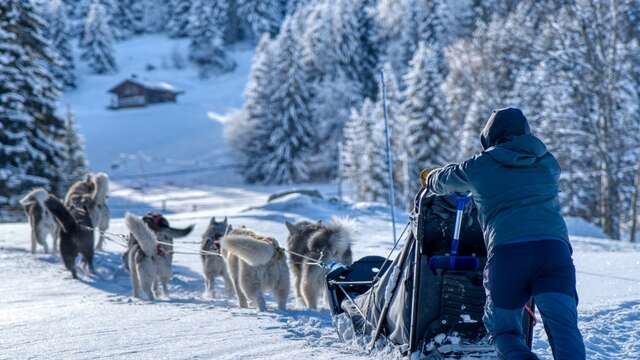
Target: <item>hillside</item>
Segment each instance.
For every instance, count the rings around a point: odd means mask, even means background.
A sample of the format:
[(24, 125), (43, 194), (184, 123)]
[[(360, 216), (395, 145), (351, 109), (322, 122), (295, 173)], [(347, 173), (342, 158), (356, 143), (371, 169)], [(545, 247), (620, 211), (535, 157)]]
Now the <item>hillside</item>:
[[(85, 138), (88, 158), (92, 169), (111, 172), (113, 176), (190, 168), (210, 167), (223, 164), (227, 157), (222, 135), (223, 128), (221, 122), (225, 115), (242, 106), (244, 89), (247, 79), (253, 54), (252, 45), (238, 45), (229, 52), (237, 64), (236, 71), (205, 80), (199, 79), (195, 68), (186, 62), (188, 41), (184, 40), (173, 40), (164, 35), (145, 35), (115, 44), (115, 52), (119, 71), (112, 75), (96, 75), (91, 73), (84, 63), (80, 62), (78, 88), (65, 93), (60, 103), (61, 111), (68, 105), (75, 114), (82, 134)], [(184, 91), (176, 103), (159, 104), (143, 108), (108, 110), (111, 95), (106, 91), (133, 75), (150, 82), (167, 82)], [(187, 66), (183, 69), (174, 69), (171, 55), (177, 50)], [(120, 169), (114, 170), (111, 164), (118, 164)], [(154, 67), (153, 72), (145, 69), (150, 65)]]

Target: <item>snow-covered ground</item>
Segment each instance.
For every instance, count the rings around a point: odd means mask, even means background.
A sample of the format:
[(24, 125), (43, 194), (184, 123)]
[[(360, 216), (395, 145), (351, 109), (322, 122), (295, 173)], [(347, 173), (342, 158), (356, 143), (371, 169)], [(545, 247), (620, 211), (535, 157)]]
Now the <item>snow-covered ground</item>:
[[(154, 303), (131, 298), (128, 274), (121, 270), (120, 246), (110, 241), (105, 252), (97, 254), (97, 276), (83, 276), (81, 281), (72, 281), (56, 256), (40, 254), (33, 256), (27, 252), (29, 230), (26, 224), (8, 224), (0, 226), (0, 270), (3, 274), (0, 291), (3, 295), (0, 301), (0, 339), (0, 358), (65, 358), (78, 359), (108, 357), (180, 359), (185, 358), (257, 359), (292, 358), (367, 358), (359, 348), (340, 343), (334, 331), (327, 311), (314, 312), (295, 308), (294, 302), (290, 299), (290, 309), (282, 312), (276, 311), (274, 302), (269, 302), (270, 311), (265, 313), (237, 308), (234, 300), (204, 298), (200, 259), (195, 255), (176, 255), (174, 279), (170, 283), (170, 298)], [(573, 237), (574, 257), (578, 272), (578, 289), (580, 296), (580, 319), (590, 359), (639, 358), (640, 352), (640, 249), (628, 244), (593, 238)], [(355, 257), (373, 254), (385, 255), (392, 245), (389, 216), (378, 206), (354, 206), (295, 195), (264, 205), (261, 193), (256, 193), (253, 206), (242, 209), (224, 206), (194, 213), (186, 212), (169, 216), (173, 226), (197, 225), (193, 234), (177, 243), (183, 248), (194, 249), (211, 216), (228, 216), (233, 225), (244, 225), (275, 236), (283, 243), (286, 237), (285, 220), (326, 219), (332, 215), (354, 217), (356, 234)], [(535, 349), (549, 359), (550, 355), (541, 325), (536, 330)], [(113, 221), (111, 232), (124, 233), (122, 220)], [(388, 358), (389, 354), (377, 354), (376, 358)], [(218, 294), (223, 292), (220, 280)]]
[[(285, 220), (327, 219), (334, 215), (353, 217), (356, 235), (355, 258), (371, 254), (386, 255), (392, 246), (391, 223), (385, 207), (373, 204), (348, 204), (293, 195), (267, 205), (266, 200), (270, 194), (286, 187), (246, 186), (232, 169), (233, 160), (224, 144), (223, 129), (227, 115), (240, 107), (252, 54), (249, 46), (234, 49), (229, 53), (239, 64), (235, 72), (205, 81), (198, 79), (193, 69), (177, 70), (165, 67), (175, 46), (185, 55), (187, 43), (151, 34), (116, 45), (120, 74), (108, 76), (81, 75), (78, 89), (65, 94), (61, 109), (69, 102), (76, 115), (87, 144), (88, 155), (93, 169), (109, 171), (113, 179), (110, 203), (114, 216), (110, 232), (125, 233), (121, 218), (126, 210), (140, 214), (152, 209), (163, 209), (174, 226), (196, 225), (194, 232), (183, 240), (176, 240), (179, 246), (194, 250), (211, 216), (228, 216), (234, 226), (244, 225), (275, 237), (283, 244), (286, 238)], [(175, 260), (174, 277), (170, 284), (170, 297), (154, 303), (132, 298), (128, 274), (121, 270), (120, 247), (114, 242), (108, 242), (106, 251), (97, 253), (97, 276), (82, 275), (80, 281), (72, 280), (61, 264), (58, 256), (29, 253), (29, 229), (26, 223), (0, 225), (0, 294), (0, 359), (46, 358), (51, 359), (124, 358), (137, 359), (305, 359), (360, 359), (371, 358), (357, 347), (340, 343), (333, 329), (328, 312), (297, 309), (290, 299), (288, 311), (277, 311), (270, 300), (268, 313), (239, 309), (234, 300), (204, 298), (200, 259), (197, 255), (177, 254)], [(580, 319), (590, 359), (623, 359), (640, 358), (640, 248), (629, 244), (602, 239), (600, 230), (570, 218), (572, 236), (580, 299)], [(113, 111), (105, 108), (109, 102), (107, 90), (133, 73), (149, 80), (169, 82), (187, 92), (175, 103), (139, 109)], [(546, 360), (551, 358), (542, 327), (537, 325), (534, 347)], [(325, 194), (334, 195), (334, 185), (304, 185), (321, 190)], [(390, 353), (378, 353), (373, 358), (389, 359)], [(150, 72), (143, 70), (149, 62), (157, 69)], [(407, 214), (400, 214), (401, 228)], [(142, 173), (155, 175), (129, 177)]]

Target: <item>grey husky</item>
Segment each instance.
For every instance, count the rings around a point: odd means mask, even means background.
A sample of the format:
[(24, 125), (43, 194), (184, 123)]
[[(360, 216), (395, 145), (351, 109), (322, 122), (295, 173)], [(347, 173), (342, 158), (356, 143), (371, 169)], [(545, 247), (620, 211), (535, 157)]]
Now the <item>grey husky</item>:
[(109, 189), (109, 181), (108, 176), (104, 173), (98, 173), (94, 175), (87, 174), (84, 179), (76, 182), (69, 188), (65, 197), (65, 206), (69, 207), (76, 197), (92, 194), (95, 202), (95, 206), (91, 211), (90, 216), (95, 227), (100, 231), (96, 249), (101, 250), (104, 245), (104, 236), (102, 232), (108, 230), (110, 219), (110, 211), (106, 203)]
[(294, 224), (287, 222), (285, 224), (289, 232), (287, 243), (289, 250), (304, 256), (304, 258), (294, 254), (290, 254), (289, 261), (292, 268), (297, 302), (311, 309), (317, 309), (318, 298), (325, 287), (324, 282), (324, 271), (318, 264), (306, 258), (317, 259), (325, 263), (334, 262), (348, 265), (352, 263), (352, 254), (351, 247), (352, 239), (349, 222), (335, 218), (327, 224), (320, 222), (315, 223), (304, 221)]
[[(203, 273), (205, 281), (205, 291), (211, 297), (215, 297), (215, 292), (214, 281), (216, 277), (223, 276), (225, 287), (225, 291), (227, 298), (231, 298), (233, 291), (233, 285), (224, 260), (222, 256), (203, 253), (201, 256), (203, 267)], [(226, 216), (223, 221), (218, 222), (214, 216), (210, 222), (205, 232), (202, 237), (201, 250), (220, 254), (221, 246), (220, 245), (222, 238), (233, 229), (228, 223)]]
[(53, 245), (52, 252), (56, 253), (58, 249), (58, 224), (44, 203), (49, 196), (48, 192), (42, 188), (36, 188), (19, 201), (24, 209), (28, 219), (31, 229), (31, 251), (34, 255), (38, 244), (44, 247), (44, 253), (49, 253), (49, 248), (46, 239), (49, 234), (53, 240)]
[[(158, 286), (162, 286), (164, 296), (168, 295), (168, 283), (172, 276), (173, 247), (174, 239), (189, 235), (195, 226), (191, 225), (183, 229), (171, 227), (168, 220), (159, 213), (150, 212), (143, 216), (141, 221), (154, 233), (155, 241), (158, 249), (157, 250), (162, 253), (162, 257), (166, 260), (169, 266), (168, 272), (164, 268), (160, 275), (157, 282), (154, 283), (156, 293), (160, 294)], [(127, 271), (131, 271), (129, 259), (131, 251), (136, 244), (136, 240), (135, 236), (129, 236), (128, 247), (122, 257), (124, 267)]]
[[(131, 245), (127, 253), (127, 262), (131, 277), (133, 296), (140, 298), (140, 289), (144, 292), (151, 301), (162, 294), (167, 295), (167, 283), (172, 274), (171, 264), (168, 257), (168, 253), (163, 250), (158, 244), (156, 235), (149, 227), (144, 220), (134, 215), (127, 213), (125, 217), (125, 224), (130, 232)], [(162, 291), (159, 289), (162, 284)]]
[(289, 272), (284, 251), (274, 238), (262, 236), (245, 228), (233, 230), (223, 237), (221, 244), (222, 253), (226, 261), (228, 270), (231, 276), (240, 307), (244, 308), (248, 307), (248, 301), (261, 311), (265, 311), (266, 307), (263, 292), (271, 291), (278, 304), (278, 309), (285, 310), (290, 286)]

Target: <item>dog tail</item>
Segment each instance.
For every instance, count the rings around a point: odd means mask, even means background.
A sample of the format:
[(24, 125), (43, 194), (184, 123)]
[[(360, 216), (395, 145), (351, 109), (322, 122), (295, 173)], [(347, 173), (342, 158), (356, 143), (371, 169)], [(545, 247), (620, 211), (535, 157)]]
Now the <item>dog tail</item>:
[(48, 199), (49, 195), (45, 189), (41, 188), (35, 188), (24, 197), (20, 200), (20, 204), (23, 206), (31, 205), (37, 203), (44, 208), (44, 202)]
[(60, 200), (52, 196), (51, 196), (46, 199), (44, 203), (46, 207), (53, 215), (58, 221), (66, 233), (74, 232), (77, 228), (78, 224), (71, 214)]
[(169, 227), (168, 230), (169, 235), (174, 238), (179, 238), (188, 236), (193, 230), (195, 226), (196, 225), (192, 224), (187, 227), (182, 229)]
[(222, 238), (221, 244), (221, 248), (232, 254), (237, 256), (252, 266), (257, 266), (266, 264), (274, 257), (276, 250), (274, 244), (264, 240), (257, 239), (251, 236), (244, 234), (230, 234)]
[(157, 240), (155, 235), (152, 231), (144, 222), (141, 218), (130, 213), (125, 214), (125, 224), (129, 231), (131, 232), (144, 253), (148, 256), (154, 254), (156, 250), (157, 246)]
[(98, 204), (105, 204), (107, 195), (109, 190), (109, 179), (107, 173), (100, 172), (93, 176), (93, 180), (95, 185), (93, 196), (94, 201)]

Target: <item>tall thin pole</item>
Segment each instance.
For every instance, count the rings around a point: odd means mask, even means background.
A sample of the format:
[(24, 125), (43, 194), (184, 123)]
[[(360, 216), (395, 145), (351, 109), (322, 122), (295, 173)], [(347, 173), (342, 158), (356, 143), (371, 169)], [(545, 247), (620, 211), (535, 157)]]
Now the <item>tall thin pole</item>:
[(337, 193), (338, 199), (342, 201), (343, 199), (343, 173), (342, 175), (343, 169), (343, 161), (342, 157), (343, 155), (342, 146), (342, 142), (341, 140), (338, 144), (338, 164), (337, 185)]
[(393, 234), (393, 240), (396, 241), (396, 229), (395, 206), (395, 190), (393, 174), (392, 156), (392, 152), (389, 131), (388, 117), (387, 112), (386, 89), (384, 77), (384, 73), (381, 69), (380, 74), (380, 80), (381, 84), (383, 105), (384, 123), (385, 132), (386, 150), (387, 161), (388, 171), (388, 175), (390, 183), (390, 191), (389, 198), (391, 211)]
[(636, 174), (634, 190), (632, 199), (631, 212), (631, 221), (632, 221), (630, 233), (630, 242), (635, 242), (636, 238), (637, 224), (637, 203), (640, 190), (640, 160), (638, 164), (637, 174)]

